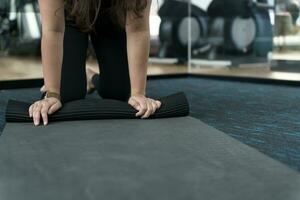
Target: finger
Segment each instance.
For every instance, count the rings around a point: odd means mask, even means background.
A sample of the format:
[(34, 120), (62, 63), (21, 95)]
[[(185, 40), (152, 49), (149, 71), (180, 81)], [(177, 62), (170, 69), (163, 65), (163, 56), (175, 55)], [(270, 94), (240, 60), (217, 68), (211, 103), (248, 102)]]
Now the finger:
[(157, 107), (154, 101), (150, 98), (148, 98), (148, 101), (151, 106), (152, 110), (151, 114), (149, 115), (153, 115), (155, 111), (157, 108)]
[[(29, 109), (30, 113), (30, 117), (33, 118), (33, 114), (36, 106), (38, 104), (35, 103), (31, 105)], [(34, 122), (34, 119), (33, 120)]]
[(141, 109), (140, 108), (140, 105), (137, 101), (132, 98), (131, 98), (128, 103), (137, 110)]
[(149, 100), (145, 102), (147, 102), (147, 110), (143, 116), (141, 117), (144, 119), (149, 117), (153, 111), (153, 109), (152, 105)]
[(57, 111), (60, 107), (60, 106), (59, 102), (58, 102), (54, 104), (49, 108), (48, 113), (49, 115), (52, 114)]
[(149, 100), (147, 102), (147, 110), (143, 116), (142, 115), (142, 119), (148, 118), (151, 114), (153, 110), (152, 106)]
[(162, 103), (160, 102), (162, 101), (156, 101), (158, 100), (155, 101), (158, 107), (158, 109), (161, 108)]
[(43, 124), (46, 125), (48, 124), (48, 116), (47, 112), (48, 114), (48, 110), (50, 106), (48, 103), (46, 103), (42, 105), (41, 111), (41, 115), (43, 120)]
[(37, 104), (34, 108), (33, 114), (34, 122), (34, 123), (36, 126), (39, 125), (40, 121), (40, 114), (42, 105), (41, 104)]
[(31, 105), (31, 117), (33, 117), (33, 113), (35, 108), (37, 104), (35, 103)]
[(151, 99), (151, 102), (153, 109), (152, 115), (155, 113), (158, 108), (158, 106), (155, 101)]
[(139, 104), (140, 104), (140, 108), (138, 113), (136, 113), (136, 117), (140, 117), (144, 115), (147, 111), (147, 105), (146, 101), (140, 101)]
[(40, 92), (45, 92), (45, 85), (44, 85), (40, 88)]
[(36, 125), (36, 127), (39, 123), (37, 122), (39, 122), (40, 114), (40, 105), (37, 103), (35, 103), (33, 109), (33, 117), (34, 125)]
[(30, 118), (32, 117), (32, 115), (33, 105), (31, 105), (28, 110)]

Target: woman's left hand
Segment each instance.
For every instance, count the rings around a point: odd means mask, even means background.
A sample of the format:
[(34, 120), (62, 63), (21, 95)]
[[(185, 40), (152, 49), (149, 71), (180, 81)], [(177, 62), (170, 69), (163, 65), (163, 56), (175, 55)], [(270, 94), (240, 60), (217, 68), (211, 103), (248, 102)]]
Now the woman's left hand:
[(133, 95), (129, 98), (128, 103), (129, 104), (139, 112), (136, 113), (136, 117), (140, 117), (143, 119), (149, 118), (152, 115), (156, 112), (156, 110), (160, 108), (161, 106), (161, 102), (150, 98), (148, 98), (143, 95)]

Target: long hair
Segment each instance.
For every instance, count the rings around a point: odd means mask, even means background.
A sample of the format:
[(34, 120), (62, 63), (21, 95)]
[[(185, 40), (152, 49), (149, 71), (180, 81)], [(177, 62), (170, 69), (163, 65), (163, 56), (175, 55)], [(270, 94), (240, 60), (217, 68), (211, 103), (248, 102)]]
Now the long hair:
[[(87, 32), (94, 30), (94, 25), (100, 12), (101, 4), (103, 0), (64, 0), (65, 8), (67, 12), (67, 17), (74, 19), (76, 24), (82, 31)], [(127, 12), (133, 12), (137, 18), (142, 17), (142, 12), (147, 6), (147, 0), (107, 0), (112, 2), (110, 7), (111, 15), (115, 17), (116, 21), (122, 26), (125, 26), (126, 22), (126, 18)]]

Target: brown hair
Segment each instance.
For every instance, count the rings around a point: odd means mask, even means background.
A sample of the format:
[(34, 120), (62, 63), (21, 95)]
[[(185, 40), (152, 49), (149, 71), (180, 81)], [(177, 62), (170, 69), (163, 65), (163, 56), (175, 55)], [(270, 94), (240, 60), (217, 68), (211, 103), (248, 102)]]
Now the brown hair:
[[(94, 30), (94, 25), (100, 12), (101, 4), (103, 0), (65, 0), (65, 9), (67, 12), (67, 18), (71, 18), (75, 20), (76, 26), (78, 26), (82, 31), (87, 32)], [(111, 5), (110, 9), (111, 13), (115, 18), (116, 20), (121, 26), (125, 26), (126, 20), (126, 15), (128, 11), (133, 12), (136, 17), (142, 17), (142, 12), (147, 6), (147, 0), (105, 0), (107, 1), (111, 1), (110, 5)]]

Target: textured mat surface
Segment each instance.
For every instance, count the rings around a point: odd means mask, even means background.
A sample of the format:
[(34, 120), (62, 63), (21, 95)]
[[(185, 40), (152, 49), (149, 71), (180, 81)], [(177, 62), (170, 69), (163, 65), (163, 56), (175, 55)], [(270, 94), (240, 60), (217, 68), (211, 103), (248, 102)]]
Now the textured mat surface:
[[(173, 79), (149, 80), (147, 86), (147, 94), (151, 97), (160, 97), (180, 91), (185, 91), (190, 104), (190, 115), (197, 118), (248, 145), (279, 161), (300, 172), (300, 88), (287, 86), (236, 82), (195, 78), (177, 78)], [(5, 119), (4, 114), (8, 99), (31, 102), (40, 97), (39, 87), (30, 89), (4, 90), (0, 91), (0, 131), (4, 129)], [(99, 98), (96, 93), (87, 96), (87, 98)]]
[[(126, 102), (119, 101), (115, 100), (99, 99), (84, 99), (66, 103), (59, 111), (49, 117), (49, 122), (56, 121), (79, 120), (102, 119), (134, 119), (137, 111), (133, 108)], [(161, 108), (157, 110), (155, 114), (149, 118), (161, 118), (172, 117), (187, 116), (189, 113), (189, 105), (186, 97), (184, 93), (177, 93), (166, 97), (160, 98), (162, 104)], [(32, 122), (32, 118), (28, 117), (28, 110), (31, 104), (31, 103), (24, 102), (12, 100), (9, 100), (6, 111), (6, 122)]]
[(45, 127), (35, 127), (30, 123), (8, 123), (1, 137), (0, 144), (0, 199), (11, 200), (27, 199), (34, 200), (45, 200), (62, 199), (66, 200), (119, 199), (129, 199), (134, 200), (149, 199), (220, 200), (251, 200), (255, 199), (274, 200), (298, 200), (300, 196), (300, 178), (299, 174), (280, 163), (245, 145), (191, 117), (182, 117), (178, 118), (143, 120), (101, 120), (54, 122)]

